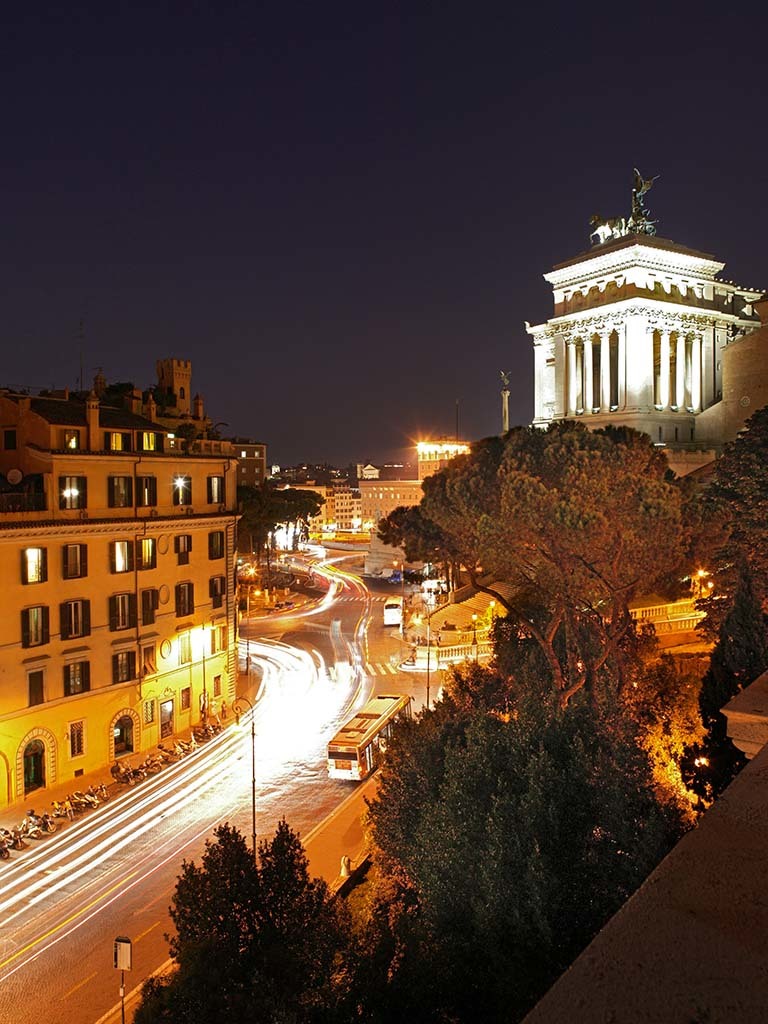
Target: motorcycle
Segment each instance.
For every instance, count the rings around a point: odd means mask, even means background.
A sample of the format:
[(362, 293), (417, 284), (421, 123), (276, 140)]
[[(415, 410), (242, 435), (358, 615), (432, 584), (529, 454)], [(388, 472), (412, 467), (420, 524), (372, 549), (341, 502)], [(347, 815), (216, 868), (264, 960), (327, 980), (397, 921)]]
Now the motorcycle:
[(69, 795), (69, 799), (75, 811), (83, 811), (91, 809), (98, 805), (98, 801), (93, 798), (89, 798), (87, 795), (80, 791), (74, 791)]
[(181, 750), (188, 754), (194, 752), (200, 748), (193, 733), (188, 741), (180, 740), (176, 740), (176, 747), (181, 748)]
[(75, 816), (75, 812), (71, 801), (68, 797), (62, 802), (55, 800), (52, 801), (53, 816), (57, 818), (60, 817), (73, 821)]
[(111, 767), (110, 771), (117, 783), (133, 786), (138, 781), (145, 778), (145, 774), (134, 768), (129, 764), (125, 762), (115, 761), (114, 765)]
[(7, 843), (12, 849), (20, 850), (28, 848), (28, 843), (24, 839), (17, 828), (9, 830), (0, 826), (0, 839)]
[(109, 798), (106, 786), (102, 782), (96, 786), (89, 785), (86, 795), (93, 797), (101, 803), (106, 802)]
[(34, 810), (28, 811), (28, 817), (32, 823), (36, 825), (43, 833), (51, 834), (57, 831), (57, 826), (52, 816), (48, 813), (44, 811), (41, 815), (37, 815)]
[(164, 762), (162, 758), (158, 756), (148, 755), (142, 763), (138, 767), (149, 774), (154, 774), (160, 771), (164, 766)]
[(4, 838), (0, 837), (0, 859), (6, 860), (10, 858), (10, 849), (8, 841)]
[(169, 764), (177, 762), (181, 759), (181, 755), (177, 753), (176, 748), (172, 751), (164, 747), (162, 743), (158, 743), (158, 756), (165, 764)]
[(22, 837), (26, 839), (29, 838), (38, 841), (44, 837), (44, 833), (36, 821), (34, 811), (30, 811), (22, 820), (17, 830)]

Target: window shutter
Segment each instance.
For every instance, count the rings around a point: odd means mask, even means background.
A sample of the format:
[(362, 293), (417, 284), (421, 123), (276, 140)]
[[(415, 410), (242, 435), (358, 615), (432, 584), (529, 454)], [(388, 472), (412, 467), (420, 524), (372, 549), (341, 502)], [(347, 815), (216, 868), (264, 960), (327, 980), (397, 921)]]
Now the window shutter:
[(182, 615), (182, 585), (177, 584), (175, 588), (175, 602), (176, 616), (178, 617)]
[(128, 594), (129, 616), (129, 625), (131, 628), (135, 628), (137, 624), (137, 599), (135, 594)]
[(111, 476), (108, 479), (108, 507), (115, 507), (116, 501), (116, 495), (115, 478)]
[(213, 493), (214, 488), (213, 483), (213, 478), (208, 476), (207, 481), (207, 503), (213, 503), (214, 500)]
[(87, 477), (81, 477), (78, 482), (78, 487), (80, 494), (79, 508), (83, 509), (87, 508)]
[(46, 606), (42, 606), (42, 643), (46, 645), (49, 641), (50, 632), (49, 629), (49, 608)]
[(134, 546), (129, 541), (126, 545), (127, 567), (127, 571), (133, 571), (135, 562), (134, 554), (135, 556)]
[(82, 635), (85, 636), (90, 635), (91, 630), (90, 621), (90, 600), (86, 599), (82, 601)]
[(112, 680), (113, 684), (119, 682), (119, 656), (116, 654), (112, 654)]
[(28, 564), (24, 548), (20, 551), (21, 567), (21, 580), (22, 584), (29, 584), (28, 571)]
[(84, 661), (81, 665), (81, 676), (84, 690), (89, 691), (90, 689), (90, 661)]
[(188, 614), (193, 614), (195, 605), (194, 598), (194, 584), (190, 583), (188, 586)]
[(109, 624), (110, 631), (115, 631), (117, 627), (117, 596), (109, 596)]
[(136, 679), (136, 652), (131, 650), (128, 654), (129, 669), (128, 674), (129, 679)]
[(29, 647), (30, 641), (30, 633), (29, 610), (21, 610), (21, 623), (22, 645), (24, 647)]
[(87, 555), (88, 549), (86, 544), (82, 544), (80, 547), (80, 573), (81, 577), (87, 576), (88, 560)]
[(155, 588), (152, 592), (153, 598), (153, 606), (156, 611), (159, 606), (159, 589)]
[(64, 579), (68, 579), (70, 570), (69, 568), (68, 553), (68, 545), (64, 544), (62, 547), (62, 576)]
[(62, 602), (60, 605), (60, 629), (61, 639), (66, 640), (70, 638), (69, 623), (69, 616), (68, 612), (69, 606), (69, 602)]
[(64, 510), (67, 506), (67, 500), (64, 494), (65, 486), (65, 482), (66, 478), (60, 475), (59, 480), (59, 508)]
[(215, 558), (215, 547), (216, 533), (209, 533), (208, 538), (208, 554), (209, 560)]
[(48, 577), (47, 564), (47, 548), (45, 547), (41, 549), (41, 577), (43, 581), (47, 581)]
[(116, 571), (116, 542), (113, 541), (109, 543), (109, 561), (110, 573), (114, 574)]

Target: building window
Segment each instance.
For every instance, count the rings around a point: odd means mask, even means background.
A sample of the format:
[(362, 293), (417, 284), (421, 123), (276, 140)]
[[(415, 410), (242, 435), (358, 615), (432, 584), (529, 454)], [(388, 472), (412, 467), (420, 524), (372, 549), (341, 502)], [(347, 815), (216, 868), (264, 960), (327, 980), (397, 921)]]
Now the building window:
[(115, 653), (112, 657), (112, 678), (113, 684), (121, 683), (130, 681), (136, 678), (136, 652), (131, 650)]
[(179, 635), (178, 640), (178, 649), (179, 665), (183, 665), (191, 663), (192, 659), (192, 654), (191, 635), (188, 631)]
[(172, 502), (174, 506), (190, 505), (192, 502), (192, 482), (190, 476), (176, 475), (173, 481), (173, 498)]
[(64, 433), (64, 448), (71, 451), (80, 449), (80, 433), (76, 430), (66, 430)]
[(15, 429), (7, 429), (3, 431), (4, 439), (4, 448), (6, 451), (17, 450), (17, 433)]
[(149, 700), (144, 702), (143, 709), (143, 724), (146, 726), (153, 724), (155, 720), (155, 700)]
[(143, 451), (153, 451), (157, 450), (157, 433), (145, 431), (141, 433), (141, 447)]
[(41, 705), (44, 701), (44, 671), (41, 669), (29, 671), (27, 676), (28, 682), (28, 698), (29, 706)]
[(224, 576), (219, 576), (210, 578), (209, 585), (209, 592), (212, 602), (213, 609), (222, 607), (226, 590), (226, 580)]
[(178, 558), (178, 565), (184, 565), (189, 563), (189, 558), (192, 548), (192, 535), (179, 535), (174, 538), (174, 548)]
[(219, 559), (224, 557), (224, 531), (213, 531), (208, 534), (208, 543), (209, 559)]
[(137, 505), (141, 507), (157, 506), (157, 479), (153, 476), (141, 476), (137, 478)]
[(84, 544), (69, 544), (62, 547), (62, 574), (64, 579), (83, 578), (87, 576), (87, 546)]
[(70, 758), (82, 756), (84, 752), (84, 720), (70, 723), (69, 728)]
[(109, 597), (109, 609), (110, 631), (118, 631), (136, 627), (136, 595), (129, 593), (120, 593)]
[(142, 678), (157, 673), (156, 662), (156, 649), (154, 644), (147, 644), (142, 646), (141, 650), (142, 658)]
[(190, 582), (184, 582), (176, 585), (175, 590), (175, 596), (176, 616), (179, 617), (192, 615), (194, 612), (194, 585)]
[(188, 711), (191, 706), (191, 687), (183, 687), (180, 694), (181, 702), (181, 711)]
[(49, 643), (49, 610), (47, 606), (35, 606), (21, 610), (21, 621), (22, 647), (28, 648), (43, 645)]
[(107, 451), (131, 451), (131, 436), (130, 432), (107, 431), (104, 436), (104, 446)]
[(111, 541), (109, 546), (110, 572), (114, 574), (132, 571), (134, 566), (134, 558), (133, 543), (130, 541)]
[(156, 611), (159, 605), (159, 592), (157, 588), (150, 588), (141, 591), (141, 622), (144, 626), (154, 624), (156, 616)]
[(110, 508), (123, 508), (132, 507), (133, 503), (133, 482), (131, 476), (110, 476), (108, 479), (108, 504)]
[(207, 478), (207, 500), (209, 504), (223, 504), (225, 501), (224, 480), (224, 476), (212, 476)]
[(139, 570), (155, 569), (157, 564), (156, 553), (156, 542), (154, 538), (145, 538), (136, 541), (137, 566)]
[(90, 689), (90, 665), (88, 661), (78, 661), (65, 664), (63, 668), (64, 690), (64, 696), (66, 697), (89, 691)]
[(222, 651), (226, 650), (226, 626), (215, 626), (210, 630), (211, 640), (211, 654), (214, 654), (218, 651)]
[(90, 600), (73, 600), (60, 604), (60, 631), (62, 640), (86, 636), (90, 634)]
[(59, 509), (87, 509), (87, 479), (82, 476), (59, 476)]
[(23, 549), (21, 555), (21, 576), (23, 584), (41, 583), (47, 581), (47, 549), (43, 547), (33, 547)]
[(213, 696), (217, 697), (221, 696), (221, 674), (214, 675), (213, 684)]

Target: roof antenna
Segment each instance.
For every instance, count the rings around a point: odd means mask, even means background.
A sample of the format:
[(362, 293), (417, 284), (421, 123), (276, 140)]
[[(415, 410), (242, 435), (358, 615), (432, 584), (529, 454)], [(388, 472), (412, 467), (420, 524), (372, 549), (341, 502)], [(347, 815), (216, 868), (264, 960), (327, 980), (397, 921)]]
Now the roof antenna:
[(459, 440), (459, 400), (457, 397), (455, 405), (455, 411), (456, 423), (455, 430), (456, 432), (455, 437), (457, 444)]

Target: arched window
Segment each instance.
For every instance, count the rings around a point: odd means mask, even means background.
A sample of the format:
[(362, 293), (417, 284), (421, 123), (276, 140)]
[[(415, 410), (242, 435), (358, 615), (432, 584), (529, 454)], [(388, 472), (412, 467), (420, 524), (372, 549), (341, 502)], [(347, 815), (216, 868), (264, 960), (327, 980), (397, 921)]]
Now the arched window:
[(132, 753), (134, 749), (133, 740), (133, 720), (128, 714), (117, 720), (114, 726), (114, 748), (116, 756)]
[(184, 398), (185, 400), (185, 389), (182, 385), (179, 389), (179, 398), (183, 400)]
[(24, 751), (23, 761), (24, 769), (24, 794), (45, 786), (45, 748), (43, 742), (38, 739), (28, 743)]

